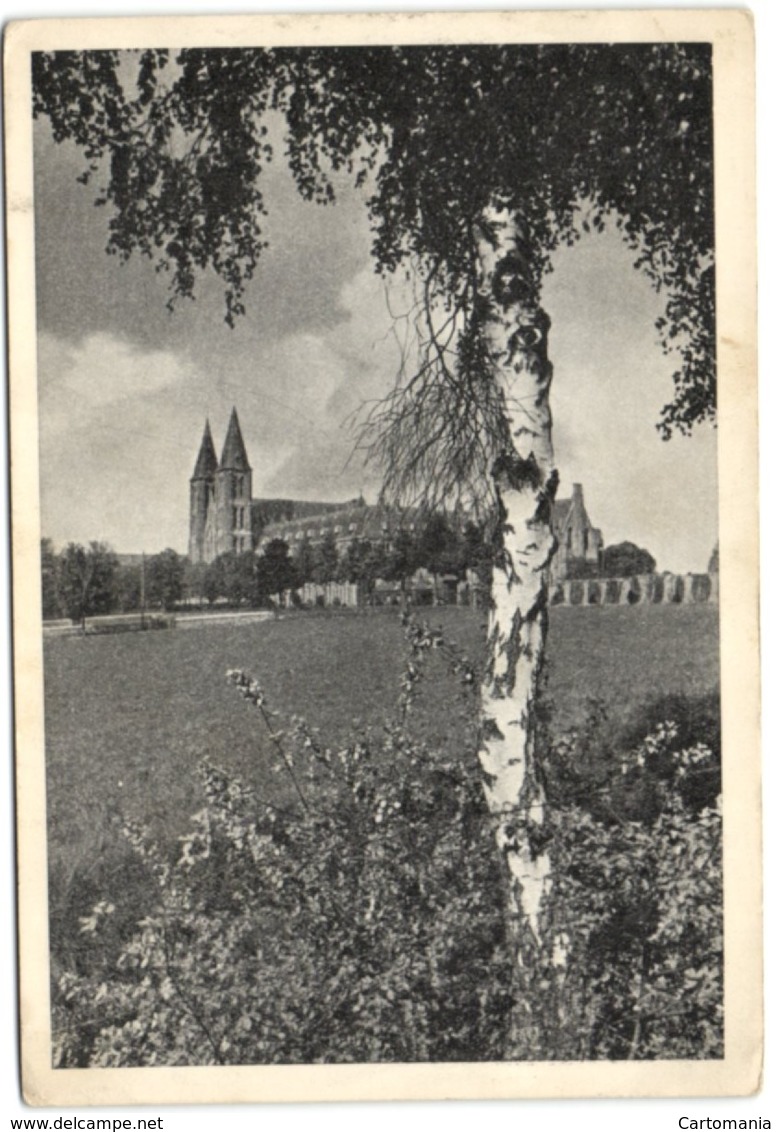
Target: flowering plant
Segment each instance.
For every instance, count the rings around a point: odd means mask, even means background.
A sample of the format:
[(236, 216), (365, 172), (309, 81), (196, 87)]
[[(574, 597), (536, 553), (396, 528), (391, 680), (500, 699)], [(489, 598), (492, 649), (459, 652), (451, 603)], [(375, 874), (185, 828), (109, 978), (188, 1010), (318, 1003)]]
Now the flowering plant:
[[(402, 617), (410, 652), (401, 681), (397, 717), (375, 732), (357, 729), (349, 743), (331, 746), (301, 718), (281, 724), (257, 681), (236, 669), (226, 677), (264, 729), (281, 790), (264, 799), (209, 762), (199, 767), (205, 802), (174, 849), (154, 845), (142, 828), (125, 822), (124, 832), (151, 881), (149, 907), (128, 932), (111, 931), (119, 900), (101, 900), (79, 920), (84, 940), (80, 970), (63, 972), (54, 986), (55, 1064), (113, 1066), (372, 1061), (500, 1060), (505, 1054), (515, 983), (507, 947), (502, 876), (485, 811), (474, 750), (475, 672), (438, 630)], [(703, 743), (680, 747), (676, 724), (664, 722), (613, 764), (612, 775), (600, 782), (584, 774), (590, 726), (551, 742), (547, 764), (562, 784), (545, 831), (554, 863), (556, 903), (565, 915), (554, 927), (553, 965), (523, 971), (525, 999), (547, 1024), (535, 1027), (529, 1059), (709, 1057), (721, 1054), (721, 825), (717, 798), (687, 792), (693, 777), (715, 772), (715, 756)], [(425, 691), (428, 662), (435, 656), (453, 671), (464, 702), (464, 750), (440, 749), (411, 736), (416, 704)], [(639, 812), (633, 801), (641, 786), (656, 802)]]

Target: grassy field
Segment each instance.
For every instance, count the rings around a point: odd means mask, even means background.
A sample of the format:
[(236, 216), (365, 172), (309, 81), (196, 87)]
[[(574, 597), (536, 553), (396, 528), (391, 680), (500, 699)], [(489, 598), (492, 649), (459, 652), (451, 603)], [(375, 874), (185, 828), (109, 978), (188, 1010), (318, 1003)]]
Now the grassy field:
[[(396, 618), (387, 612), (360, 616), (293, 616), (274, 621), (176, 631), (52, 639), (45, 643), (45, 683), (49, 837), (53, 884), (67, 887), (75, 875), (95, 868), (119, 849), (118, 820), (124, 816), (143, 817), (158, 837), (178, 837), (201, 802), (194, 766), (205, 756), (269, 795), (284, 790), (284, 784), (268, 773), (259, 717), (226, 683), (226, 669), (243, 668), (262, 682), (271, 704), (284, 715), (300, 714), (330, 742), (347, 734), (353, 724), (378, 725), (393, 712), (406, 649)], [(711, 606), (557, 608), (552, 611), (546, 693), (553, 706), (554, 731), (577, 725), (590, 698), (606, 701), (619, 729), (629, 724), (642, 706), (673, 692), (699, 697), (715, 690), (718, 680), (717, 613)], [(463, 743), (454, 709), (453, 679), (435, 663), (417, 725), (432, 743)], [(477, 661), (481, 657), (484, 620), (468, 610), (434, 610), (432, 620)]]

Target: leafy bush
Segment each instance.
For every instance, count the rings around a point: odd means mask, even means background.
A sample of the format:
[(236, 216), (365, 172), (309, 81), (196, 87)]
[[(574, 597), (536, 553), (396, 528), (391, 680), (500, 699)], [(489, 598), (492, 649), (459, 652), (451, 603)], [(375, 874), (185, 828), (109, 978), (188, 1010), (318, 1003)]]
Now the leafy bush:
[(627, 577), (635, 575), (653, 574), (656, 569), (656, 561), (649, 551), (639, 547), (631, 542), (626, 541), (619, 544), (608, 546), (603, 552), (603, 570), (606, 575), (612, 577)]
[[(126, 825), (126, 834), (157, 883), (158, 898), (131, 938), (120, 943), (114, 976), (107, 970), (102, 941), (117, 910), (99, 901), (83, 920), (83, 932), (95, 942), (97, 975), (65, 974), (57, 986), (58, 1064), (127, 1065), (401, 1060), (494, 1060), (502, 1056), (511, 974), (504, 947), (500, 877), (472, 760), (450, 759), (422, 749), (398, 722), (373, 739), (360, 733), (351, 745), (332, 751), (298, 719), (282, 735), (257, 686), (240, 672), (230, 676), (274, 739), (275, 769), (291, 783), (291, 808), (282, 810), (264, 802), (213, 766), (201, 766), (205, 803), (174, 859), (150, 843), (139, 828)], [(400, 717), (404, 720), (420, 688), (420, 669), (413, 661), (403, 675)]]
[[(610, 779), (602, 789), (591, 789), (591, 809), (570, 803), (553, 808), (555, 867), (554, 907), (565, 908), (568, 962), (558, 993), (558, 1007), (566, 1019), (556, 1054), (561, 1058), (701, 1058), (722, 1056), (722, 883), (720, 799), (698, 810), (692, 809), (693, 783), (715, 777), (714, 753), (702, 743), (682, 750), (674, 723), (662, 724), (617, 764), (621, 784)], [(578, 756), (580, 743), (562, 743), (558, 755)]]
[[(257, 683), (240, 671), (228, 675), (271, 741), (274, 769), (288, 785), (287, 801), (272, 805), (211, 764), (200, 766), (205, 802), (173, 852), (154, 845), (142, 829), (126, 822), (124, 832), (145, 872), (145, 912), (135, 919), (93, 888), (79, 920), (81, 946), (71, 970), (59, 973), (54, 989), (55, 1064), (112, 1066), (307, 1062), (494, 1060), (519, 1053), (509, 1045), (513, 1000), (519, 992), (542, 1025), (533, 1028), (524, 1056), (539, 1059), (716, 1057), (721, 1055), (720, 817), (714, 796), (716, 761), (711, 749), (693, 740), (683, 750), (675, 723), (660, 724), (622, 753), (605, 756), (605, 713), (597, 704), (581, 730), (546, 742), (552, 804), (547, 835), (554, 864), (557, 941), (568, 962), (530, 965), (516, 986), (505, 934), (502, 876), (482, 798), (473, 746), (477, 674), (437, 630), (403, 617), (410, 656), (401, 680), (397, 720), (375, 733), (357, 731), (350, 743), (332, 749), (299, 718), (281, 728)], [(436, 654), (450, 666), (461, 693), (465, 749), (455, 756), (412, 737), (416, 701), (424, 693), (428, 658)], [(692, 791), (692, 782), (709, 780), (709, 791)]]

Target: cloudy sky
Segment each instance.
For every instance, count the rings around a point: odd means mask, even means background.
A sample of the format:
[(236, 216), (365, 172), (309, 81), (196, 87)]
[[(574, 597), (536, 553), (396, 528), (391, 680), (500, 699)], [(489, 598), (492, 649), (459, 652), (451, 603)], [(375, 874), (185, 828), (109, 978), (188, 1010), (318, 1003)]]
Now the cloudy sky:
[[(350, 415), (391, 388), (400, 358), (393, 315), (404, 315), (405, 299), (399, 288), (389, 292), (372, 268), (368, 223), (361, 200), (347, 185), (333, 208), (301, 202), (282, 168), (265, 171), (271, 245), (247, 296), (247, 314), (232, 331), (223, 320), (222, 286), (205, 277), (196, 300), (166, 312), (167, 282), (144, 260), (123, 265), (104, 253), (106, 213), (93, 205), (94, 191), (75, 182), (83, 163), (73, 146), (53, 144), (47, 122), (37, 122), (35, 180), (42, 532), (58, 545), (100, 537), (122, 552), (187, 549), (189, 482), (205, 420), (209, 417), (219, 454), (232, 405), (238, 410), (253, 472), (253, 494), (339, 501), (362, 492), (372, 500), (378, 482), (353, 453)], [(664, 301), (632, 267), (632, 256), (615, 233), (605, 233), (557, 254), (554, 273), (546, 280), (544, 302), (552, 318), (550, 348), (555, 374), (552, 398), (562, 496), (574, 481), (583, 483), (589, 515), (608, 543), (629, 539), (651, 549), (662, 569), (703, 571), (716, 538), (716, 433), (703, 425), (692, 438), (662, 442), (654, 426), (670, 389), (671, 360), (662, 355), (653, 325)]]

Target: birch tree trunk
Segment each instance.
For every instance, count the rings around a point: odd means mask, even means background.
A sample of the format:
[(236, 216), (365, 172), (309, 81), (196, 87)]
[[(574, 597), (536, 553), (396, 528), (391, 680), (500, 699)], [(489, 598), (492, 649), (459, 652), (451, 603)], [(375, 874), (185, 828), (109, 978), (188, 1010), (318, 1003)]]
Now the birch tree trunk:
[(517, 979), (517, 1005), (512, 1019), (511, 1056), (524, 1056), (539, 1046), (542, 1036), (527, 994), (531, 964), (538, 976), (558, 960), (552, 954), (550, 913), (551, 863), (547, 848), (545, 792), (535, 749), (536, 702), (547, 630), (547, 574), (556, 546), (552, 528), (552, 510), (558, 479), (553, 460), (549, 395), (552, 371), (547, 352), (548, 317), (539, 304), (539, 283), (523, 218), (498, 206), (485, 211), (478, 236), (478, 269), (485, 342), (497, 385), (503, 394), (508, 446), (495, 462), (492, 473), (502, 523), (503, 553), (493, 569), (492, 604), (489, 625), (489, 653), (483, 688), (480, 757), (486, 798), (495, 826), (495, 836), (507, 874), (507, 920)]

